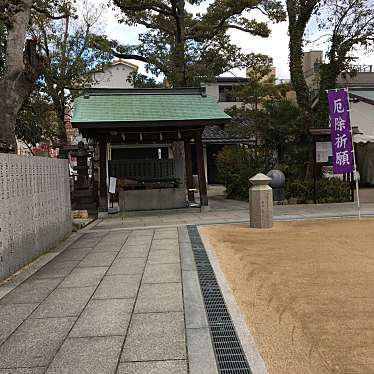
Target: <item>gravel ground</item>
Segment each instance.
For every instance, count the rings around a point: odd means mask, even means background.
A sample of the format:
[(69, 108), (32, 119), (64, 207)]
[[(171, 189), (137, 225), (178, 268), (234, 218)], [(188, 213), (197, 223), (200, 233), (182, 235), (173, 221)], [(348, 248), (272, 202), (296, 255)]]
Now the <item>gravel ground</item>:
[(374, 219), (359, 220), (340, 220), (289, 222), (278, 222), (271, 230), (253, 230), (244, 225), (226, 225), (204, 226), (199, 229), (210, 243), (254, 338), (257, 346), (265, 361), (270, 374), (365, 374), (374, 373)]

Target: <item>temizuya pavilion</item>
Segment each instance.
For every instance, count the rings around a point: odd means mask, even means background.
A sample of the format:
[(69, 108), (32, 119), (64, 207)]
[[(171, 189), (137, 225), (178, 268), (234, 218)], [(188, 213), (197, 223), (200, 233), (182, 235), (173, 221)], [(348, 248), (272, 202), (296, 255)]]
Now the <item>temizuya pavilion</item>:
[[(204, 87), (197, 89), (91, 89), (75, 100), (72, 126), (78, 128), (84, 137), (95, 141), (97, 152), (95, 159), (98, 163), (97, 171), (99, 212), (107, 212), (109, 203), (108, 182), (110, 177), (117, 177), (117, 195), (121, 208), (125, 210), (167, 209), (188, 206), (188, 201), (193, 201), (193, 168), (197, 171), (201, 207), (208, 206), (207, 190), (203, 152), (202, 135), (205, 126), (216, 125), (224, 125), (230, 122), (230, 117), (221, 110), (213, 98), (207, 96)], [(195, 155), (191, 154), (193, 147)], [(192, 159), (196, 160), (193, 166)]]

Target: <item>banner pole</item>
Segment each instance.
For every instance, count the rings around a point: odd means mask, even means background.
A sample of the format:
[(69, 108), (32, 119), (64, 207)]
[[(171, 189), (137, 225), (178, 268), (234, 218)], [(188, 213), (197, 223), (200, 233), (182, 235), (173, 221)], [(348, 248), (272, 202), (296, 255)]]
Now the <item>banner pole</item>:
[(359, 183), (358, 179), (357, 168), (355, 152), (354, 142), (353, 129), (351, 117), (351, 105), (349, 97), (349, 90), (350, 89), (346, 88), (348, 104), (349, 109), (350, 121), (350, 127), (352, 146), (353, 157), (354, 169), (354, 177), (356, 186), (357, 202), (358, 214), (358, 218), (361, 219), (361, 209), (360, 205), (359, 188)]

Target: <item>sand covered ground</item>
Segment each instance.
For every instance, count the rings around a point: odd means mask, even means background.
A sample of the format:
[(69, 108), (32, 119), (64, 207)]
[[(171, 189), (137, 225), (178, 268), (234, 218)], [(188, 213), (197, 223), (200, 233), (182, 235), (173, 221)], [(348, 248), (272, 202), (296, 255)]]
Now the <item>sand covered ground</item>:
[(368, 219), (360, 221), (354, 219), (298, 222), (277, 222), (271, 230), (254, 230), (244, 225), (221, 225), (200, 227), (200, 231), (210, 243), (254, 338), (257, 346), (265, 361), (270, 374), (357, 374), (374, 374), (374, 220)]

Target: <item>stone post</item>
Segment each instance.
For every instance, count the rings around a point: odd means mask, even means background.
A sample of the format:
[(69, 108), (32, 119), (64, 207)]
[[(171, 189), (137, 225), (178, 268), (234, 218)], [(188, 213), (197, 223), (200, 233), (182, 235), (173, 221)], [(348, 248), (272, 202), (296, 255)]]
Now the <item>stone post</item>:
[(273, 180), (260, 172), (249, 180), (252, 185), (249, 191), (249, 199), (250, 221), (250, 227), (253, 228), (265, 229), (266, 228), (272, 228), (273, 224), (273, 199), (272, 188), (268, 184)]

